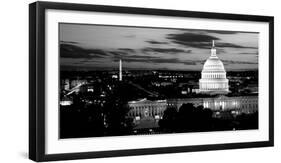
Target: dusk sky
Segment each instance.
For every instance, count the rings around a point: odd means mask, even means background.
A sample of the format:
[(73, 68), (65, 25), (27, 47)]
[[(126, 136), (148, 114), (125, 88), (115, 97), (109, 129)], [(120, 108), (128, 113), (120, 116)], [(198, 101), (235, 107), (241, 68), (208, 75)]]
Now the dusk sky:
[(181, 70), (186, 71), (195, 70), (201, 71), (204, 63), (210, 55), (211, 41), (215, 40), (217, 52), (217, 56), (221, 59), (224, 64), (226, 71), (233, 70), (258, 70), (258, 33), (254, 33), (233, 31), (218, 31), (204, 30), (182, 29), (151, 28), (118, 26), (91, 25), (71, 24), (60, 24), (60, 62), (62, 70), (66, 69), (97, 70), (118, 69), (119, 59), (121, 58), (123, 62), (123, 69), (133, 69), (142, 70), (146, 69), (153, 70)]

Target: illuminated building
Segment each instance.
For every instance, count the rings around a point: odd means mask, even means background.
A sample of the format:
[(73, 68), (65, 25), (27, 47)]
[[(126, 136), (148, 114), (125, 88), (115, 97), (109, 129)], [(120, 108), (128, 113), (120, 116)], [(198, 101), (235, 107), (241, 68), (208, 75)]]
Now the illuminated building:
[(73, 103), (72, 99), (69, 98), (65, 96), (60, 100), (60, 105), (63, 106), (69, 106), (73, 104)]
[(224, 66), (220, 59), (217, 57), (216, 52), (214, 41), (211, 49), (211, 55), (206, 61), (203, 67), (203, 69), (201, 73), (201, 78), (199, 81), (199, 93), (206, 94), (227, 94), (229, 91), (228, 80), (226, 77), (226, 72), (224, 68)]
[(159, 127), (158, 122), (163, 116), (165, 110), (169, 107), (173, 107), (178, 110), (183, 104), (192, 103), (196, 107), (201, 105), (205, 108), (209, 108), (216, 113), (222, 113), (226, 111), (230, 111), (237, 115), (243, 113), (250, 114), (258, 111), (258, 96), (247, 96), (233, 97), (229, 97), (222, 95), (215, 97), (191, 98), (181, 98), (162, 100), (157, 100), (153, 101), (145, 99), (140, 100), (136, 101), (131, 101), (127, 103), (130, 109), (128, 116), (134, 119), (134, 122), (136, 126), (135, 129), (151, 128), (155, 128)]
[(75, 79), (76, 80), (71, 80), (70, 89), (74, 89), (73, 88), (78, 86), (81, 85), (88, 83), (87, 82), (87, 80)]
[(134, 123), (136, 124), (136, 129), (140, 128), (154, 128), (158, 127), (158, 121), (163, 118), (162, 117), (167, 107), (167, 101), (165, 100), (156, 100), (154, 101), (148, 100), (146, 98), (136, 101), (130, 101), (129, 100), (128, 105), (130, 109), (128, 116), (134, 119)]
[(155, 121), (155, 122), (162, 118), (165, 111), (167, 107), (174, 107), (178, 110), (183, 104), (192, 103), (196, 107), (201, 105), (205, 108), (208, 108), (214, 111), (236, 111), (237, 114), (245, 113), (248, 114), (258, 111), (258, 96), (245, 96), (233, 97), (229, 97), (221, 95), (217, 97), (190, 98), (181, 98), (162, 100), (157, 100), (153, 101), (145, 99), (140, 100), (136, 101), (132, 101), (128, 102), (128, 107), (129, 105), (130, 110), (128, 114), (129, 117), (133, 118), (135, 123), (138, 124), (146, 120)]
[(222, 95), (217, 97), (203, 98), (192, 98), (174, 99), (170, 99), (167, 101), (168, 107), (174, 107), (178, 109), (185, 103), (191, 103), (195, 105), (193, 106), (197, 106), (201, 105), (205, 108), (208, 108), (214, 111), (222, 111), (235, 110), (239, 112), (237, 113), (248, 113), (246, 114), (252, 113), (258, 111), (258, 96), (248, 96), (230, 97), (224, 96)]
[(67, 90), (67, 92), (70, 88), (70, 83), (69, 79), (65, 79), (64, 81), (63, 79), (63, 86), (64, 90)]

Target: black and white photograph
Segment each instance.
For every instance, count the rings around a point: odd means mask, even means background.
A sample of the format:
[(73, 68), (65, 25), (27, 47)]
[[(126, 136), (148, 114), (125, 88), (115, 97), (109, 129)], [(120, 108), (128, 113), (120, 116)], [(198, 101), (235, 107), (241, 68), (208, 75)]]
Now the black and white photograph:
[(198, 29), (191, 29), (127, 26), (68, 23), (61, 22), (58, 26), (59, 32), (59, 132), (59, 139), (117, 136), (170, 134), (202, 132), (237, 131), (246, 130), (259, 130), (259, 124), (259, 32)]
[[(218, 150), (270, 147), (274, 146), (274, 17), (260, 13), (237, 12), (214, 10), (160, 8), (159, 3), (154, 6), (136, 6), (71, 3), (47, 2), (34, 2), (29, 5), (29, 127), (29, 158), (34, 161), (51, 161), (130, 156), (162, 154)], [(217, 160), (217, 155), (244, 160), (240, 153), (226, 155), (219, 151), (219, 155), (209, 154)], [(162, 155), (155, 161), (168, 160)], [(252, 159), (244, 149), (241, 153)], [(252, 152), (256, 157), (258, 149)], [(212, 157), (205, 156), (208, 161)], [(216, 5), (212, 3), (206, 6)]]

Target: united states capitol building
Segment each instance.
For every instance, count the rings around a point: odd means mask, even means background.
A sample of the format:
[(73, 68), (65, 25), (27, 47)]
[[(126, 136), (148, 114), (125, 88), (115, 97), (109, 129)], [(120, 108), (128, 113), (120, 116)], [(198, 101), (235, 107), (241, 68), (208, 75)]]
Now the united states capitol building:
[(218, 57), (216, 54), (215, 44), (213, 40), (213, 42), (211, 52), (211, 56), (207, 59), (203, 67), (203, 69), (201, 73), (201, 78), (199, 81), (199, 91), (200, 93), (211, 94), (227, 94), (229, 91), (228, 79), (226, 77), (226, 72), (224, 68), (224, 66), (222, 62)]
[(199, 89), (197, 92), (198, 94), (202, 94), (202, 97), (190, 98), (176, 98), (172, 99), (149, 101), (151, 100), (144, 99), (133, 101), (128, 102), (128, 105), (130, 108), (129, 116), (134, 118), (135, 123), (138, 124), (143, 120), (148, 120), (154, 122), (154, 127), (157, 127), (158, 120), (162, 118), (164, 112), (167, 107), (174, 107), (178, 109), (185, 103), (191, 103), (197, 106), (201, 105), (205, 108), (209, 108), (215, 112), (231, 111), (235, 114), (243, 114), (241, 113), (249, 114), (258, 111), (258, 95), (240, 96), (228, 96), (229, 92), (229, 81), (227, 78), (227, 73), (222, 62), (217, 55), (214, 41), (213, 41), (211, 50), (211, 54), (204, 64), (201, 74), (201, 79), (199, 79)]

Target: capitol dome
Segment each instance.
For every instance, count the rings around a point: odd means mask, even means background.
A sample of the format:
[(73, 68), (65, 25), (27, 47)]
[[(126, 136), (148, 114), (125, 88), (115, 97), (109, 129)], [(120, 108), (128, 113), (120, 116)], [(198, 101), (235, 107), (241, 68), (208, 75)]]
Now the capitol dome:
[(203, 69), (201, 73), (201, 78), (199, 81), (199, 92), (205, 94), (227, 94), (229, 91), (228, 80), (226, 77), (226, 72), (224, 68), (224, 66), (221, 60), (217, 57), (216, 52), (215, 46), (213, 40), (213, 45), (211, 51), (211, 55), (206, 61), (203, 67)]

